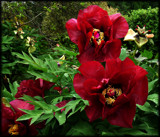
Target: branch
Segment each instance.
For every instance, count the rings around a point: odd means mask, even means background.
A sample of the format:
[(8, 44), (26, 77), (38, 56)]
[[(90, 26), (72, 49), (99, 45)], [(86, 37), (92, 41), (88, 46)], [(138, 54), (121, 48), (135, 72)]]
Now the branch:
[(44, 11), (40, 13), (34, 17), (29, 21), (25, 23), (24, 22), (21, 26), (25, 25), (31, 22), (36, 18), (43, 13), (44, 13)]

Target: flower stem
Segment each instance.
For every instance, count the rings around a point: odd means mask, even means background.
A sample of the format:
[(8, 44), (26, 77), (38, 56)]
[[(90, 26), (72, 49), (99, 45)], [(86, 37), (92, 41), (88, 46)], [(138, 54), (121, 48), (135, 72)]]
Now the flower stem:
[(136, 44), (136, 47), (133, 53), (132, 57), (134, 58), (138, 47)]

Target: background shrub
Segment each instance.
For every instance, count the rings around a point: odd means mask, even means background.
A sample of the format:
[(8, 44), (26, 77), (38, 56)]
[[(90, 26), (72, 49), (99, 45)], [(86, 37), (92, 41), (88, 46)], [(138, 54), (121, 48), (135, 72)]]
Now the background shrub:
[[(150, 8), (144, 9), (132, 10), (128, 13), (129, 14), (124, 16), (126, 19), (129, 25), (129, 28), (132, 28), (134, 30), (136, 29), (136, 25), (138, 25), (142, 28), (145, 24), (146, 26), (146, 30), (151, 30), (151, 33), (155, 34), (154, 35), (154, 39), (153, 37), (154, 44), (150, 42), (148, 42), (144, 45), (143, 45), (141, 49), (138, 50), (143, 51), (145, 49), (151, 51), (152, 49), (154, 56), (157, 52), (158, 48), (159, 47), (155, 45), (158, 45), (158, 37), (159, 27), (158, 29), (159, 19), (158, 12), (159, 8), (157, 7), (158, 8), (154, 8), (148, 7)], [(134, 47), (134, 42), (132, 41), (130, 42), (126, 41), (128, 42), (123, 42), (128, 48), (133, 49)]]

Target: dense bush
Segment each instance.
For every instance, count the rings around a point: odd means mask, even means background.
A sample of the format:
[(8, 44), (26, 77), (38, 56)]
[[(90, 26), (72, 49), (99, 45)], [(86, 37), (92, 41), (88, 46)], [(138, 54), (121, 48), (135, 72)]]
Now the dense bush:
[(132, 1), (129, 3), (128, 1), (124, 0), (120, 1), (122, 2), (116, 1), (107, 1), (109, 7), (112, 6), (114, 8), (118, 8), (119, 12), (124, 15), (129, 14), (127, 13), (131, 11), (131, 10), (146, 9), (149, 7), (153, 8), (158, 7), (158, 1)]
[[(159, 30), (158, 26), (159, 22), (158, 10), (159, 10), (157, 6), (157, 8), (153, 8), (149, 7), (148, 9), (141, 9), (135, 10), (131, 10), (131, 12), (129, 12), (129, 14), (125, 16), (126, 19), (129, 25), (129, 28), (133, 28), (131, 29), (135, 30), (137, 25), (138, 25), (142, 28), (145, 24), (146, 26), (146, 30), (151, 30), (151, 33), (155, 34), (154, 35), (154, 39), (153, 37), (154, 44), (150, 42), (146, 43), (148, 44), (143, 45), (141, 49), (139, 50), (142, 51), (145, 49), (152, 51), (150, 50), (152, 50), (155, 56), (156, 52), (157, 54), (158, 46), (155, 45), (158, 45), (158, 34)], [(132, 49), (134, 48), (133, 45), (135, 43), (131, 42), (125, 42), (127, 43), (127, 47)]]

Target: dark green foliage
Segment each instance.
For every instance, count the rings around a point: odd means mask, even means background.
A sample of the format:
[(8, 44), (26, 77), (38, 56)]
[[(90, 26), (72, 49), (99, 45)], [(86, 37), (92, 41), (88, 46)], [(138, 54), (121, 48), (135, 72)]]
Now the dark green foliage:
[(159, 5), (158, 1), (131, 1), (121, 0), (120, 2), (118, 1), (108, 1), (107, 0), (108, 6), (112, 6), (114, 8), (118, 8), (118, 10), (121, 14), (125, 15), (132, 10), (145, 9), (149, 8), (149, 7), (153, 8), (158, 7), (158, 3)]

